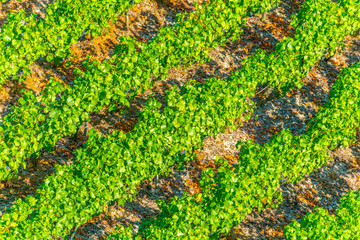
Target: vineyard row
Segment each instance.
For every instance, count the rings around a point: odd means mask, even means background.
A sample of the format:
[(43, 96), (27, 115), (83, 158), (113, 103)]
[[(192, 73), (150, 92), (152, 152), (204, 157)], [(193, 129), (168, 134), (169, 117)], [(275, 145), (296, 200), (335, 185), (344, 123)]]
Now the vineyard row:
[(117, 20), (118, 16), (125, 13), (134, 3), (138, 3), (142, 0), (104, 0), (100, 1), (84, 0), (60, 0), (48, 5), (46, 9), (47, 14), (44, 18), (39, 20), (34, 13), (26, 17), (24, 9), (17, 12), (10, 13), (7, 18), (8, 23), (3, 25), (0, 34), (0, 85), (10, 79), (24, 81), (26, 75), (30, 74), (30, 66), (41, 57), (45, 57), (47, 61), (54, 61), (59, 63), (70, 56), (70, 46), (76, 43), (83, 34), (91, 33), (93, 37), (100, 35), (101, 31), (109, 26), (108, 22)]
[(285, 234), (288, 240), (304, 239), (305, 236), (308, 239), (317, 239), (321, 240), (330, 239), (342, 239), (346, 240), (351, 239), (360, 239), (360, 233), (359, 225), (360, 219), (360, 190), (356, 191), (349, 191), (346, 195), (341, 198), (340, 206), (337, 210), (335, 215), (330, 215), (329, 212), (321, 208), (316, 207), (317, 211), (312, 213), (308, 213), (301, 221), (299, 224), (295, 219), (293, 223), (285, 227)]
[[(282, 194), (279, 190), (282, 178), (286, 177), (287, 181), (293, 184), (300, 180), (304, 175), (325, 164), (330, 157), (328, 148), (333, 150), (340, 145), (345, 146), (356, 142), (356, 130), (359, 126), (360, 120), (360, 114), (357, 110), (360, 106), (360, 63), (351, 67), (343, 69), (341, 74), (333, 86), (328, 103), (321, 107), (314, 120), (305, 134), (300, 136), (295, 136), (287, 129), (273, 136), (270, 141), (263, 146), (256, 144), (251, 140), (237, 143), (241, 147), (238, 163), (235, 168), (222, 159), (215, 161), (222, 166), (216, 171), (210, 168), (203, 170), (200, 183), (203, 192), (193, 195), (186, 194), (180, 200), (176, 197), (167, 205), (163, 199), (159, 205), (161, 213), (158, 217), (149, 219), (143, 222), (135, 239), (191, 239), (195, 237), (203, 239), (219, 239), (220, 233), (227, 234), (232, 226), (237, 226), (256, 206), (260, 214), (264, 207), (276, 207), (283, 201)], [(357, 212), (346, 214), (350, 217), (346, 225), (330, 225), (346, 228), (338, 232), (328, 226), (329, 232), (325, 231), (322, 235), (338, 234), (343, 237), (340, 233), (346, 233), (347, 239), (356, 239), (355, 236), (359, 236)], [(314, 236), (317, 240), (319, 235), (311, 235), (318, 233), (308, 225), (304, 224), (300, 225), (310, 229), (300, 229), (298, 224), (294, 223), (291, 228), (287, 228), (289, 239), (314, 239), (309, 237)], [(129, 235), (131, 231), (125, 231), (113, 234), (118, 239), (123, 239), (124, 234)], [(309, 238), (294, 238), (293, 236), (306, 236)], [(319, 228), (325, 222), (324, 221), (318, 223)]]
[[(3, 135), (3, 139), (0, 143), (0, 181), (16, 176), (21, 165), (26, 169), (26, 158), (38, 156), (42, 149), (51, 151), (61, 137), (73, 135), (82, 123), (89, 120), (91, 111), (99, 112), (103, 107), (114, 105), (129, 106), (129, 98), (134, 97), (139, 91), (143, 91), (154, 84), (151, 78), (165, 78), (170, 68), (183, 66), (192, 63), (201, 63), (209, 60), (208, 54), (209, 50), (222, 45), (231, 37), (238, 38), (241, 32), (240, 28), (245, 21), (245, 17), (250, 14), (249, 9), (260, 12), (270, 10), (273, 4), (278, 4), (279, 0), (268, 0), (246, 1), (244, 5), (240, 4), (242, 0), (227, 1), (215, 0), (198, 6), (196, 10), (189, 14), (189, 18), (185, 21), (185, 14), (180, 14), (181, 22), (170, 28), (161, 28), (157, 36), (151, 41), (145, 44), (137, 43), (129, 37), (125, 36), (120, 39), (121, 44), (116, 48), (115, 54), (109, 61), (99, 62), (84, 62), (85, 66), (88, 70), (76, 77), (73, 86), (63, 86), (59, 81), (51, 81), (40, 96), (36, 97), (31, 91), (25, 92), (23, 97), (17, 101), (21, 106), (14, 106), (11, 112), (4, 117), (0, 127), (0, 131)], [(133, 90), (128, 93), (129, 89)]]
[(14, 236), (18, 239), (48, 238), (50, 235), (63, 237), (74, 227), (83, 224), (95, 214), (99, 214), (106, 203), (116, 200), (121, 204), (134, 198), (139, 183), (158, 174), (167, 173), (174, 163), (192, 159), (194, 148), (201, 146), (204, 137), (216, 134), (231, 124), (245, 112), (248, 119), (253, 107), (244, 100), (255, 95), (257, 83), (266, 83), (272, 86), (284, 86), (301, 85), (301, 78), (305, 76), (310, 67), (320, 59), (327, 50), (331, 53), (346, 35), (359, 28), (358, 14), (359, 4), (353, 1), (340, 1), (341, 5), (324, 0), (319, 1), (307, 0), (294, 23), (303, 26), (296, 28), (295, 38), (286, 38), (276, 47), (275, 51), (268, 55), (262, 51), (246, 60), (244, 66), (240, 71), (236, 71), (226, 80), (214, 78), (207, 80), (203, 85), (192, 80), (186, 84), (180, 94), (175, 87), (167, 95), (168, 106), (160, 113), (161, 104), (152, 98), (141, 112), (139, 121), (132, 132), (126, 134), (115, 130), (111, 135), (104, 137), (92, 130), (85, 148), (78, 150), (72, 165), (57, 167), (57, 173), (48, 177), (35, 196), (28, 196), (24, 201), (20, 199), (0, 219), (0, 229), (4, 230), (3, 236)]

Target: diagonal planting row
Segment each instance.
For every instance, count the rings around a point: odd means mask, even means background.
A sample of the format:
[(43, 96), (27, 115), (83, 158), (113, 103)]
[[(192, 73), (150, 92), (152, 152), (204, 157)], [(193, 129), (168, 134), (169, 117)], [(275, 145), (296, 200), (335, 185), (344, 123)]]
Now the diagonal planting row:
[[(219, 45), (223, 45), (231, 37), (237, 38), (241, 32), (240, 28), (245, 21), (245, 17), (250, 14), (249, 10), (256, 12), (261, 12), (270, 10), (274, 4), (278, 4), (279, 0), (263, 0), (249, 1), (235, 0), (229, 1), (215, 0), (197, 6), (196, 10), (190, 14), (185, 22), (183, 13), (178, 17), (183, 20), (171, 28), (162, 28), (156, 37), (147, 44), (137, 43), (128, 37), (122, 37), (121, 43), (116, 50), (117, 54), (110, 61), (85, 63), (88, 70), (75, 78), (74, 86), (62, 86), (59, 82), (51, 81), (49, 85), (39, 97), (35, 97), (30, 90), (17, 102), (21, 105), (13, 107), (12, 112), (5, 116), (0, 126), (0, 131), (3, 135), (3, 139), (0, 143), (0, 181), (16, 176), (20, 165), (26, 166), (26, 158), (37, 155), (43, 148), (51, 149), (61, 137), (73, 135), (83, 122), (88, 120), (92, 111), (99, 111), (104, 107), (116, 102), (121, 105), (129, 105), (129, 97), (133, 96), (139, 91), (151, 87), (153, 82), (150, 77), (159, 77), (166, 78), (169, 68), (194, 63), (201, 63), (209, 60), (208, 52)], [(130, 87), (134, 91), (128, 94)]]
[(314, 208), (318, 211), (314, 213), (309, 213), (302, 219), (300, 223), (296, 221), (285, 227), (284, 233), (288, 240), (305, 239), (316, 239), (320, 240), (331, 239), (360, 239), (360, 229), (359, 225), (360, 219), (360, 190), (356, 191), (349, 191), (346, 195), (341, 198), (340, 206), (337, 210), (335, 215), (330, 215), (329, 212), (321, 208)]
[[(226, 80), (211, 78), (203, 85), (194, 81), (187, 83), (180, 93), (174, 88), (167, 95), (168, 106), (161, 113), (159, 109), (161, 104), (153, 99), (149, 101), (140, 115), (139, 122), (131, 133), (115, 131), (107, 137), (102, 136), (93, 130), (89, 132), (89, 139), (84, 149), (77, 150), (73, 165), (57, 166), (57, 173), (47, 178), (35, 196), (29, 196), (24, 200), (19, 199), (0, 219), (0, 228), (4, 237), (13, 237), (17, 239), (45, 239), (51, 236), (65, 236), (72, 228), (83, 224), (95, 214), (99, 214), (106, 203), (116, 200), (121, 204), (132, 200), (135, 196), (136, 188), (141, 181), (151, 178), (158, 174), (169, 172), (170, 167), (175, 163), (190, 159), (194, 148), (201, 146), (204, 137), (216, 134), (231, 124), (245, 112), (252, 112), (252, 107), (245, 101), (249, 97), (254, 96), (257, 84), (266, 82), (276, 86), (279, 77), (288, 84), (299, 83), (311, 65), (321, 58), (324, 49), (330, 46), (332, 42), (338, 43), (348, 34), (359, 28), (358, 14), (354, 7), (359, 8), (360, 2), (341, 1), (347, 8), (325, 0), (318, 1), (308, 0), (299, 14), (299, 19), (304, 26), (296, 30), (295, 38), (286, 38), (269, 56), (262, 52), (248, 59), (243, 68)], [(299, 48), (282, 48), (282, 44), (288, 46), (299, 41)], [(304, 58), (311, 59), (312, 63), (304, 62)], [(277, 71), (268, 71), (276, 66)], [(315, 41), (323, 38), (325, 41)], [(323, 34), (332, 38), (325, 38)]]
[[(168, 205), (162, 200), (159, 205), (162, 213), (157, 217), (149, 219), (143, 222), (139, 231), (136, 235), (136, 239), (192, 239), (191, 237), (196, 237), (200, 239), (218, 239), (221, 233), (228, 233), (231, 227), (238, 225), (256, 206), (260, 212), (264, 207), (279, 205), (282, 200), (282, 194), (279, 190), (282, 177), (286, 177), (290, 183), (295, 183), (315, 168), (324, 165), (329, 158), (328, 146), (333, 149), (341, 145), (345, 146), (356, 142), (356, 130), (360, 124), (360, 114), (357, 110), (360, 106), (360, 63), (344, 69), (331, 90), (329, 102), (321, 108), (306, 133), (300, 136), (293, 136), (289, 130), (283, 130), (271, 138), (270, 142), (261, 147), (250, 140), (244, 143), (240, 143), (241, 147), (238, 164), (234, 167), (230, 166), (224, 159), (215, 159), (221, 167), (215, 172), (210, 168), (203, 170), (200, 182), (202, 192), (192, 196), (186, 193), (180, 200), (176, 196)], [(295, 222), (287, 228), (286, 234), (289, 239), (304, 239), (305, 236), (320, 239), (331, 236), (331, 239), (340, 239), (340, 236), (352, 239), (359, 234), (359, 214), (349, 210), (359, 208), (359, 202), (350, 201), (349, 196), (347, 201), (343, 203), (348, 209), (340, 210), (340, 217), (328, 216), (322, 209), (315, 217), (311, 214), (300, 223)], [(125, 236), (131, 236), (130, 228), (119, 227), (120, 231), (111, 235), (110, 239), (126, 239)], [(332, 224), (324, 227), (325, 221), (328, 225), (328, 219)]]
[[(315, 168), (324, 165), (329, 158), (328, 148), (333, 149), (341, 145), (348, 146), (356, 141), (356, 131), (360, 123), (360, 113), (358, 109), (360, 105), (360, 62), (352, 67), (344, 69), (334, 85), (330, 94), (328, 103), (321, 108), (306, 133), (301, 136), (293, 136), (289, 130), (284, 130), (273, 136), (270, 142), (261, 147), (250, 140), (241, 144), (241, 150), (237, 167), (232, 167), (224, 160), (216, 161), (222, 166), (215, 172), (211, 169), (203, 170), (201, 181), (202, 193), (191, 196), (187, 194), (180, 199), (175, 198), (168, 204), (161, 200), (160, 204), (161, 214), (142, 223), (135, 239), (205, 239), (218, 239), (221, 233), (228, 233), (231, 227), (238, 225), (256, 206), (260, 212), (264, 207), (279, 205), (282, 200), (282, 194), (279, 190), (283, 175), (291, 183), (295, 183)], [(131, 237), (131, 228), (120, 227), (120, 231), (112, 235), (109, 239), (125, 239)], [(353, 219), (342, 232), (348, 236), (356, 236), (358, 228), (357, 221)], [(335, 4), (329, 1), (308, 1), (304, 5), (318, 10), (320, 6), (326, 8)], [(308, 230), (301, 230), (294, 224), (293, 229), (289, 236), (298, 236), (290, 239), (297, 239)], [(350, 2), (341, 1), (345, 7), (351, 8), (355, 6)], [(338, 8), (333, 8), (333, 13), (337, 12)]]
[(45, 57), (49, 61), (60, 61), (69, 57), (70, 53), (70, 46), (76, 43), (82, 35), (90, 33), (94, 36), (100, 35), (102, 29), (107, 27), (110, 20), (116, 20), (119, 15), (123, 14), (133, 5), (140, 2), (142, 0), (104, 0), (100, 1), (86, 0), (59, 0), (47, 6), (47, 14), (44, 18), (39, 20), (34, 13), (27, 17), (24, 10), (14, 13), (9, 14), (7, 20), (8, 23), (2, 26), (0, 33), (0, 86), (11, 77), (13, 79), (23, 81), (25, 76), (30, 73), (30, 65), (41, 57)]

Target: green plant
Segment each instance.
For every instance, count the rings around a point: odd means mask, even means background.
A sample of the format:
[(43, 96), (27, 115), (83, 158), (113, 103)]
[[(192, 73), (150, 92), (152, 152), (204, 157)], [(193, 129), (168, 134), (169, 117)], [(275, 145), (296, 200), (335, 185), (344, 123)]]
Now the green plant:
[(359, 190), (357, 191), (349, 191), (346, 195), (341, 198), (340, 206), (337, 210), (335, 215), (330, 215), (328, 211), (324, 210), (323, 208), (315, 207), (316, 212), (308, 213), (298, 222), (295, 220), (289, 225), (285, 227), (284, 233), (288, 240), (305, 239), (317, 239), (321, 240), (330, 239), (359, 239), (360, 235), (359, 223), (360, 219), (360, 199)]
[[(192, 196), (186, 193), (181, 199), (175, 197), (169, 204), (162, 200), (158, 203), (162, 213), (143, 222), (142, 223), (134, 239), (218, 239), (221, 233), (227, 234), (233, 226), (238, 225), (256, 206), (259, 213), (266, 207), (276, 207), (283, 201), (282, 194), (279, 190), (283, 175), (291, 183), (295, 183), (315, 168), (324, 165), (329, 157), (328, 147), (341, 145), (346, 146), (356, 141), (356, 130), (360, 123), (360, 114), (357, 110), (360, 106), (360, 63), (351, 67), (344, 69), (332, 89), (329, 102), (319, 109), (318, 113), (306, 134), (299, 136), (293, 136), (289, 130), (284, 130), (272, 137), (270, 141), (263, 146), (256, 144), (250, 140), (239, 144), (241, 148), (238, 163), (234, 168), (222, 159), (215, 159), (219, 167), (215, 171), (211, 168), (203, 170), (200, 182), (202, 192)], [(300, 224), (296, 221), (286, 228), (286, 234), (289, 239), (356, 239), (359, 235), (359, 216), (360, 198), (354, 199), (351, 192), (338, 211), (338, 216), (329, 216), (322, 210), (318, 211), (316, 215), (310, 214), (305, 217)]]
[[(182, 89), (180, 93), (174, 88), (168, 92), (167, 99), (168, 106), (160, 113), (161, 103), (153, 99), (149, 101), (140, 114), (140, 118), (133, 131), (127, 134), (117, 131), (106, 137), (99, 134), (94, 130), (89, 132), (89, 139), (84, 148), (77, 151), (72, 165), (58, 166), (55, 174), (47, 177), (35, 196), (29, 196), (24, 200), (19, 199), (0, 219), (0, 229), (4, 231), (3, 236), (21, 239), (47, 238), (51, 236), (64, 236), (75, 226), (83, 224), (94, 215), (100, 213), (107, 202), (117, 200), (120, 205), (136, 198), (136, 188), (140, 182), (170, 171), (170, 167), (176, 162), (180, 163), (193, 158), (193, 150), (201, 145), (205, 136), (215, 135), (230, 125), (234, 126), (234, 120), (244, 114), (249, 115), (254, 107), (246, 102), (247, 98), (254, 96), (257, 84), (264, 83), (276, 84), (278, 80), (277, 73), (271, 70), (277, 65), (286, 76), (281, 77), (288, 84), (299, 81), (306, 73), (311, 64), (303, 62), (308, 55), (317, 52), (317, 57), (308, 58), (314, 63), (322, 57), (324, 51), (315, 51), (327, 48), (332, 41), (338, 43), (359, 26), (359, 2), (349, 1), (340, 1), (345, 7), (327, 0), (308, 0), (304, 4), (300, 20), (315, 22), (322, 26), (311, 32), (312, 26), (297, 29), (294, 38), (288, 38), (281, 42), (275, 51), (268, 55), (262, 52), (248, 59), (242, 69), (235, 72), (226, 80), (212, 78), (201, 84), (195, 81), (189, 81)], [(258, 175), (254, 164), (249, 164), (248, 157), (253, 158), (255, 153), (266, 154), (258, 145), (248, 142), (243, 152), (250, 151), (239, 159), (243, 162), (239, 171), (244, 167), (249, 177), (244, 189), (253, 190), (252, 185), (262, 183), (259, 179), (271, 177), (267, 184), (277, 185), (271, 174), (283, 168), (274, 169), (265, 161)], [(315, 162), (309, 162), (310, 165), (296, 168), (291, 179), (296, 179), (313, 167), (318, 165), (325, 155), (320, 151), (326, 145), (308, 144), (307, 136), (298, 139), (283, 131), (274, 141), (274, 145), (268, 146), (276, 154), (283, 156), (281, 152), (277, 153), (278, 149), (284, 149), (276, 141), (286, 141), (287, 145), (299, 141), (300, 147), (313, 148), (318, 155)], [(265, 189), (253, 188), (259, 191), (259, 199), (266, 194), (280, 198), (282, 196), (269, 188)], [(281, 47), (297, 40), (305, 38), (299, 50)], [(328, 40), (321, 45), (316, 43), (316, 39), (331, 35), (333, 31), (342, 32), (335, 38), (323, 38)], [(302, 64), (286, 64), (278, 60), (287, 58)], [(333, 13), (342, 20), (337, 22), (325, 21), (327, 16), (333, 19)], [(256, 197), (249, 197), (247, 201), (260, 207)], [(231, 225), (229, 220), (222, 226), (214, 224), (224, 231)], [(350, 80), (358, 74), (351, 68)], [(306, 163), (307, 156), (300, 151), (305, 159), (300, 164)], [(281, 158), (272, 158), (272, 154), (269, 158), (274, 161)], [(294, 66), (302, 70), (297, 72)], [(260, 174), (269, 170), (269, 174)], [(348, 134), (339, 130), (340, 134)], [(286, 158), (293, 155), (285, 154)], [(321, 14), (316, 14), (326, 8)], [(344, 95), (344, 100), (349, 96)], [(319, 114), (319, 119), (324, 118)], [(240, 221), (238, 216), (235, 220)]]
[[(0, 144), (1, 161), (0, 170), (0, 180), (8, 179), (17, 175), (19, 166), (26, 167), (26, 158), (39, 154), (42, 149), (51, 150), (58, 140), (62, 137), (74, 134), (82, 123), (88, 120), (90, 113), (94, 111), (98, 112), (104, 107), (116, 103), (122, 106), (129, 106), (129, 98), (153, 85), (150, 76), (165, 78), (169, 68), (207, 61), (209, 50), (223, 44), (231, 37), (237, 37), (241, 32), (239, 27), (244, 23), (244, 17), (250, 14), (249, 10), (258, 11), (259, 5), (263, 6), (262, 11), (268, 10), (279, 0), (255, 1), (248, 1), (245, 5), (240, 5), (240, 0), (227, 1), (215, 0), (199, 6), (191, 13), (186, 21), (182, 21), (170, 28), (161, 28), (157, 36), (146, 44), (141, 44), (126, 36), (120, 38), (120, 45), (116, 47), (115, 56), (108, 61), (98, 62), (85, 61), (84, 65), (88, 70), (76, 77), (74, 81), (74, 86), (63, 86), (51, 79), (49, 84), (39, 96), (35, 96), (28, 90), (18, 102), (21, 106), (14, 106), (11, 113), (5, 116), (0, 126), (0, 131), (5, 136)], [(179, 14), (178, 19), (185, 19), (185, 14)], [(133, 91), (128, 93), (129, 88)], [(142, 49), (138, 53), (137, 49)]]
[(100, 1), (84, 0), (60, 0), (48, 5), (46, 9), (47, 15), (39, 21), (34, 13), (28, 16), (25, 15), (25, 11), (22, 9), (15, 13), (8, 14), (7, 21), (9, 23), (3, 25), (0, 36), (0, 86), (9, 79), (23, 81), (25, 80), (26, 75), (30, 74), (30, 66), (40, 57), (44, 57), (48, 61), (60, 62), (70, 56), (70, 46), (78, 41), (82, 34), (86, 34), (90, 33), (95, 37), (100, 35), (101, 31), (109, 26), (107, 22), (116, 20), (118, 16), (126, 12), (133, 4), (141, 2), (138, 0), (134, 1), (122, 0), (104, 0)]

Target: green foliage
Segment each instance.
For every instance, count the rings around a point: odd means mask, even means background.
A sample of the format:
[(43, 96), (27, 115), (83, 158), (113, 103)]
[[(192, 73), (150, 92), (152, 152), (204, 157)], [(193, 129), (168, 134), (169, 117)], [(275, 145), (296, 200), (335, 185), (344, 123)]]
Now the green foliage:
[[(192, 64), (196, 62), (200, 63), (208, 60), (208, 54), (209, 50), (223, 44), (231, 36), (235, 36), (240, 33), (240, 27), (244, 22), (244, 17), (249, 16), (248, 8), (257, 9), (261, 1), (249, 1), (243, 5), (239, 5), (240, 0), (226, 1), (218, 0), (198, 5), (196, 10), (189, 14), (188, 20), (178, 23), (173, 28), (161, 28), (157, 36), (147, 44), (137, 43), (126, 35), (120, 39), (120, 45), (116, 47), (116, 54), (112, 59), (102, 62), (93, 62), (85, 61), (84, 65), (88, 70), (75, 78), (73, 87), (59, 87), (59, 84), (51, 80), (49, 85), (39, 97), (35, 97), (28, 91), (25, 97), (19, 100), (20, 106), (15, 106), (10, 114), (6, 116), (0, 126), (0, 130), (4, 135), (4, 141), (0, 142), (0, 149), (2, 164), (0, 168), (0, 180), (8, 179), (17, 175), (19, 166), (25, 165), (25, 159), (38, 154), (41, 149), (51, 149), (61, 137), (73, 135), (83, 122), (88, 120), (90, 112), (99, 111), (104, 107), (116, 103), (123, 106), (129, 106), (129, 95), (128, 90), (132, 89), (135, 94), (145, 90), (154, 84), (149, 76), (165, 78), (169, 68)], [(267, 8), (261, 11), (269, 10), (274, 3), (278, 3), (278, 0), (267, 0), (261, 4), (267, 3)], [(61, 101), (54, 97), (61, 95)], [(183, 18), (185, 14), (180, 14), (178, 18)], [(220, 24), (229, 21), (224, 27)], [(178, 105), (182, 111), (181, 103)], [(142, 49), (138, 53), (137, 48)]]
[[(4, 238), (27, 239), (47, 239), (51, 236), (63, 237), (75, 226), (83, 224), (94, 215), (101, 213), (103, 207), (107, 202), (117, 200), (119, 204), (134, 200), (137, 184), (158, 174), (167, 173), (174, 163), (192, 159), (193, 148), (200, 147), (205, 136), (217, 134), (229, 125), (233, 125), (235, 119), (245, 114), (251, 113), (254, 109), (247, 103), (246, 98), (254, 96), (257, 84), (261, 82), (276, 84), (277, 71), (273, 71), (273, 64), (289, 70), (276, 69), (288, 77), (281, 77), (289, 83), (299, 80), (308, 69), (295, 65), (276, 65), (280, 61), (273, 54), (299, 56), (311, 60), (313, 64), (321, 58), (322, 53), (318, 53), (317, 58), (307, 58), (319, 45), (304, 43), (305, 47), (298, 53), (282, 45), (298, 39), (297, 34), (305, 34), (307, 28), (298, 28), (294, 40), (288, 39), (279, 45), (278, 50), (268, 55), (261, 52), (248, 60), (245, 66), (239, 71), (235, 72), (226, 80), (212, 78), (201, 84), (195, 81), (189, 81), (179, 93), (175, 88), (169, 91), (167, 96), (168, 106), (160, 113), (161, 103), (151, 98), (141, 113), (139, 121), (132, 132), (126, 134), (117, 130), (105, 138), (93, 130), (89, 132), (89, 139), (85, 147), (77, 151), (72, 165), (57, 167), (57, 173), (45, 179), (44, 183), (38, 190), (36, 196), (29, 196), (24, 200), (20, 200), (2, 215), (0, 222), (0, 229)], [(269, 151), (260, 151), (260, 147), (250, 142), (242, 150), (248, 154), (241, 156), (240, 161), (244, 163), (233, 171), (224, 165), (219, 178), (215, 178), (209, 169), (203, 179), (207, 213), (210, 215), (208, 222), (203, 223), (201, 228), (191, 228), (192, 224), (201, 224), (198, 217), (192, 218), (195, 209), (201, 211), (200, 205), (188, 209), (186, 219), (190, 220), (173, 231), (166, 232), (169, 226), (163, 230), (155, 229), (148, 234), (176, 235), (176, 239), (187, 231), (196, 236), (208, 236), (212, 231), (215, 238), (219, 232), (226, 232), (235, 223), (239, 222), (243, 216), (237, 212), (249, 213), (255, 205), (262, 209), (261, 202), (264, 196), (281, 200), (281, 194), (275, 191), (278, 186), (277, 182), (282, 176), (273, 175), (290, 168), (289, 178), (294, 180), (313, 167), (318, 166), (327, 155), (320, 150), (325, 149), (325, 141), (312, 145), (310, 137), (323, 137), (316, 134), (318, 129), (315, 124), (307, 137), (297, 138), (288, 133), (283, 132), (273, 139), (270, 145), (266, 146), (272, 154), (257, 158), (255, 154), (265, 154)], [(341, 20), (337, 26), (327, 25), (316, 32), (307, 32), (308, 38), (316, 39), (324, 34), (331, 37), (331, 31), (341, 31), (340, 39), (330, 38), (324, 43), (338, 44), (344, 36), (354, 30), (351, 26), (357, 26), (359, 17), (348, 9), (359, 9), (359, 2), (349, 1), (343, 7), (326, 0), (308, 0), (305, 6), (309, 6), (303, 14), (304, 18), (300, 22), (315, 18), (322, 22), (316, 13), (323, 9), (334, 9), (320, 14), (331, 17), (335, 9)], [(314, 151), (315, 165), (302, 150), (300, 155), (304, 160), (299, 162), (304, 168), (282, 165), (274, 169), (275, 164), (287, 164), (287, 161), (280, 161), (282, 154), (281, 149), (292, 150), (285, 157), (295, 154), (296, 149), (290, 148), (289, 144), (297, 144), (303, 148)], [(97, 84), (91, 83), (88, 91), (80, 91), (81, 95), (98, 99), (99, 95)], [(187, 206), (194, 206), (198, 199), (189, 197), (180, 199)], [(204, 187), (210, 178), (219, 186), (218, 190)], [(337, 130), (351, 142), (352, 131)], [(75, 107), (77, 97), (67, 100), (62, 95), (63, 101)], [(86, 110), (98, 107), (96, 100), (90, 105), (82, 105)], [(333, 101), (334, 104), (341, 103), (350, 110), (345, 98), (340, 101)], [(48, 113), (55, 117), (58, 110), (48, 107)], [(245, 183), (241, 182), (238, 177), (240, 173), (247, 177)], [(247, 204), (243, 208), (233, 207), (243, 203), (242, 194)], [(230, 203), (232, 196), (237, 196), (238, 202)], [(173, 217), (177, 224), (181, 224), (181, 218)], [(245, 189), (246, 193), (234, 190), (240, 187)], [(358, 120), (356, 113), (349, 121)], [(235, 181), (229, 187), (224, 182)], [(324, 128), (343, 126), (333, 124)], [(214, 190), (221, 195), (210, 195)], [(359, 74), (355, 72), (352, 76), (353, 80)], [(336, 143), (330, 139), (326, 138), (327, 142)], [(295, 164), (299, 160), (292, 158)], [(225, 195), (226, 191), (234, 195)], [(352, 86), (345, 85), (349, 90)], [(345, 126), (352, 126), (350, 122)], [(265, 162), (267, 156), (270, 160)]]
[(359, 225), (360, 217), (360, 196), (359, 191), (349, 191), (346, 195), (342, 197), (340, 205), (336, 212), (336, 215), (330, 215), (329, 212), (321, 208), (315, 207), (316, 212), (306, 214), (306, 216), (302, 218), (300, 223), (296, 221), (285, 227), (284, 233), (288, 240), (303, 239), (319, 239), (317, 240), (338, 239), (346, 240), (349, 239), (360, 239), (360, 233)]
[[(93, 37), (100, 35), (102, 29), (107, 29), (109, 20), (115, 20), (119, 15), (124, 13), (133, 5), (132, 1), (124, 0), (104, 0), (100, 1), (86, 0), (60, 0), (48, 5), (46, 10), (47, 14), (44, 19), (38, 20), (35, 13), (26, 17), (24, 9), (14, 13), (8, 14), (7, 21), (9, 23), (3, 25), (0, 36), (0, 86), (11, 77), (14, 80), (24, 81), (26, 75), (30, 73), (30, 65), (36, 61), (40, 56), (44, 57), (49, 61), (60, 60), (68, 58), (70, 54), (70, 46), (78, 41), (82, 34), (86, 34), (91, 33)], [(141, 0), (137, 0), (133, 2), (138, 4)]]
[[(284, 130), (273, 136), (270, 142), (261, 147), (250, 140), (241, 146), (238, 165), (234, 169), (224, 160), (217, 160), (221, 165), (215, 176), (212, 169), (203, 170), (200, 185), (204, 191), (192, 196), (185, 194), (181, 199), (173, 198), (169, 204), (161, 201), (159, 205), (161, 212), (157, 217), (150, 218), (142, 223), (134, 239), (218, 239), (221, 233), (228, 233), (231, 227), (238, 225), (256, 206), (260, 213), (264, 207), (276, 207), (283, 201), (282, 194), (279, 190), (281, 178), (285, 175), (290, 183), (294, 183), (310, 172), (315, 168), (325, 164), (328, 157), (328, 146), (332, 144), (345, 145), (356, 142), (355, 130), (360, 124), (360, 114), (357, 110), (360, 106), (360, 63), (349, 68), (344, 69), (334, 85), (329, 102), (320, 109), (310, 130), (301, 136), (293, 136), (289, 130)], [(360, 198), (357, 194), (355, 201), (351, 192), (342, 203), (337, 216), (330, 216), (323, 210), (318, 211), (316, 215), (311, 214), (304, 218), (301, 223), (294, 222), (288, 227), (286, 233), (289, 239), (355, 239), (359, 238)]]
[[(204, 170), (200, 184), (204, 191), (194, 196), (184, 195), (181, 199), (173, 198), (170, 203), (160, 202), (161, 214), (142, 223), (140, 231), (134, 239), (218, 239), (220, 233), (228, 233), (231, 227), (239, 224), (256, 206), (260, 212), (264, 207), (275, 207), (283, 200), (281, 192), (278, 191), (282, 177), (286, 176), (290, 183), (294, 183), (315, 168), (325, 164), (329, 156), (327, 150), (329, 146), (347, 145), (356, 141), (356, 129), (360, 121), (360, 114), (357, 110), (360, 106), (360, 81), (360, 63), (343, 70), (339, 78), (333, 87), (329, 102), (321, 108), (306, 134), (301, 136), (293, 136), (289, 130), (283, 130), (262, 147), (250, 141), (240, 144), (241, 150), (239, 157), (239, 163), (233, 171), (225, 162), (219, 169), (217, 175), (207, 173), (212, 169)], [(309, 6), (308, 13), (315, 12), (322, 8), (328, 8), (335, 5), (329, 1), (322, 1), (317, 6), (317, 1), (307, 1), (304, 6)], [(350, 225), (354, 229), (343, 231), (349, 234), (358, 234), (356, 218)], [(353, 3), (345, 2), (345, 6), (351, 9)], [(300, 232), (304, 234), (309, 230), (306, 228)], [(315, 4), (316, 8), (312, 8), (311, 2)], [(340, 10), (333, 8), (336, 12)]]
[(118, 239), (127, 240), (131, 240), (133, 239), (132, 234), (132, 227), (126, 227), (126, 229), (123, 225), (119, 225), (116, 229), (115, 232), (110, 235), (107, 239), (108, 240), (114, 240)]

